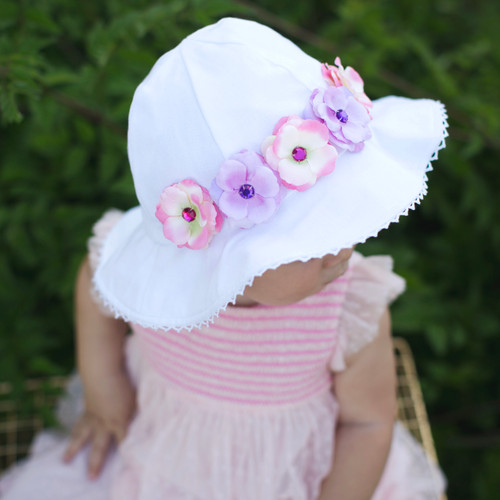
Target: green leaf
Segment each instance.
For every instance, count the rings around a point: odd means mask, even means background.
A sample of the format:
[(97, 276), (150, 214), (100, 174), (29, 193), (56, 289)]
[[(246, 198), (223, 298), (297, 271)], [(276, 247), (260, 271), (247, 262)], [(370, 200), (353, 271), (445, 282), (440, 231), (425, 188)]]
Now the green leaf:
[(3, 87), (4, 88), (0, 87), (0, 108), (1, 120), (3, 125), (7, 125), (13, 123), (19, 123), (22, 121), (23, 117), (18, 107), (14, 95), (14, 93), (9, 85), (7, 88)]

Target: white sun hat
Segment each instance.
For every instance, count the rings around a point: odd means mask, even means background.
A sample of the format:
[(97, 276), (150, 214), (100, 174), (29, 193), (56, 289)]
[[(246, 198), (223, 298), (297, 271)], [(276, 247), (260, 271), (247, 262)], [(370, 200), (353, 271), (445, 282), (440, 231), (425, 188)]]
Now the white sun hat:
[(259, 275), (282, 264), (326, 255), (365, 241), (412, 209), (426, 193), (427, 173), (447, 135), (446, 111), (442, 103), (425, 99), (416, 100), (390, 96), (371, 102), (363, 92), (361, 77), (350, 67), (322, 65), (278, 33), (255, 22), (229, 18), (195, 32), (159, 59), (135, 93), (129, 116), (128, 151), (139, 206), (126, 212), (105, 238), (93, 282), (102, 300), (118, 317), (153, 329), (189, 329), (209, 323)]

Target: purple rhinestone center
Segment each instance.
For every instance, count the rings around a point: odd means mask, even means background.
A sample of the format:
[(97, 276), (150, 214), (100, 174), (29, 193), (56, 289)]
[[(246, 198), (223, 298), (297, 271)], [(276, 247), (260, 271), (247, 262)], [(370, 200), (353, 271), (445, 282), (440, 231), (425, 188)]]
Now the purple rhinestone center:
[(292, 152), (292, 156), (295, 161), (300, 162), (304, 161), (307, 157), (307, 152), (305, 148), (299, 146), (295, 148), (294, 148)]
[(345, 111), (341, 109), (336, 112), (336, 118), (342, 123), (347, 123), (348, 119), (348, 115)]
[(185, 207), (182, 212), (182, 216), (187, 222), (191, 222), (195, 220), (196, 216), (196, 214), (195, 210), (189, 207)]
[(255, 196), (255, 190), (253, 186), (249, 184), (243, 184), (239, 189), (239, 194), (242, 198), (247, 199), (249, 199)]

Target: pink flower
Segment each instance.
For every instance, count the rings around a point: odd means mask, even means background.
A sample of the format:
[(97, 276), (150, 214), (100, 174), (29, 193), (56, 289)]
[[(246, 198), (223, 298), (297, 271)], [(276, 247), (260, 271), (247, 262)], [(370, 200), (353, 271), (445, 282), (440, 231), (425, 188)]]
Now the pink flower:
[(275, 212), (280, 202), (280, 193), (282, 188), (275, 172), (268, 167), (260, 154), (250, 151), (244, 150), (229, 157), (221, 166), (215, 180), (216, 185), (223, 191), (217, 201), (221, 211), (228, 217), (235, 220), (243, 229), (268, 220)]
[(179, 247), (187, 247), (193, 249), (201, 249), (207, 247), (215, 233), (220, 231), (223, 219), (207, 190), (189, 178), (167, 187), (162, 191), (155, 215), (163, 225), (163, 233), (166, 238), (174, 243)]
[(316, 120), (303, 119), (297, 116), (283, 117), (276, 125), (272, 135), (265, 139), (261, 146), (262, 152), (269, 166), (278, 173), (284, 185), (290, 189), (303, 191), (314, 185), (319, 177), (329, 174), (333, 171), (338, 154), (336, 149), (328, 143), (329, 137), (328, 127)]
[(338, 67), (331, 66), (325, 63), (321, 68), (324, 79), (331, 85), (335, 87), (340, 87), (342, 86), (348, 89), (359, 103), (362, 104), (369, 113), (374, 104), (371, 101), (364, 92), (364, 82), (356, 70), (349, 66), (345, 70), (339, 57), (335, 58), (335, 65)]

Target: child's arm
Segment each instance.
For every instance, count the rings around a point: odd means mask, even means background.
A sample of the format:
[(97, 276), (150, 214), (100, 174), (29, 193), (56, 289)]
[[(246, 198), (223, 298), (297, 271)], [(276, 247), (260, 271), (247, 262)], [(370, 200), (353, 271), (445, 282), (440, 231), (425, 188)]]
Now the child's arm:
[(334, 459), (332, 470), (324, 482), (319, 500), (370, 500), (383, 472), (390, 447), (396, 408), (395, 383), (395, 370), (390, 329), (390, 318), (388, 310), (381, 319), (379, 333), (376, 339), (351, 358), (346, 369), (335, 376), (333, 389), (338, 400), (340, 412), (335, 440)]
[(75, 293), (75, 318), (78, 368), (84, 388), (85, 404), (85, 411), (73, 431), (70, 442), (64, 456), (64, 461), (70, 461), (86, 444), (90, 444), (89, 465), (88, 464), (89, 477), (94, 478), (98, 476), (113, 440), (120, 441), (125, 436), (128, 424), (135, 410), (135, 392), (126, 372), (124, 360), (124, 345), (127, 326), (125, 322), (104, 315), (90, 294), (91, 286), (91, 274), (88, 259), (85, 259), (80, 268), (77, 279)]

